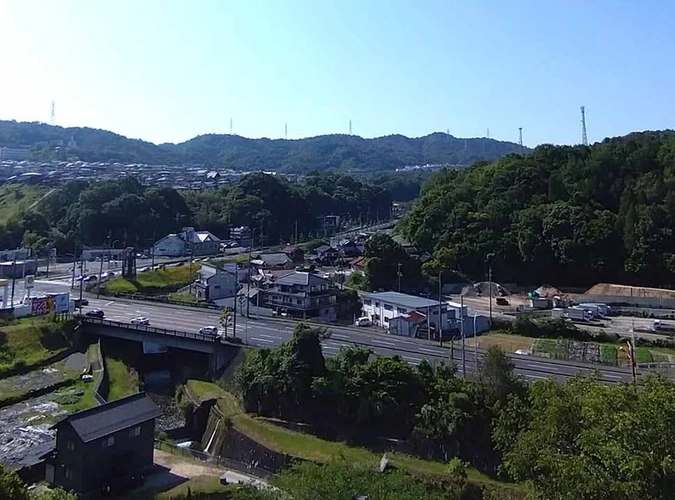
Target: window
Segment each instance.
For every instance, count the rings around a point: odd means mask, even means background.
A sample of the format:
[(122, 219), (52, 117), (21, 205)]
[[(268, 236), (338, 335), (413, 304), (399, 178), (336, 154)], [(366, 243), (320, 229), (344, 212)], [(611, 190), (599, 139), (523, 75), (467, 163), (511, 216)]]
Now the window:
[(65, 475), (66, 479), (71, 480), (73, 479), (73, 476), (72, 469), (66, 467), (65, 470)]
[(399, 314), (403, 314), (407, 313), (407, 310), (404, 308), (398, 307), (397, 309), (397, 313)]
[(375, 307), (379, 308), (380, 307), (380, 303), (376, 301), (375, 303)]
[(129, 434), (131, 438), (140, 436), (141, 432), (141, 427), (139, 426), (137, 426), (130, 429), (130, 433)]
[(393, 311), (393, 306), (386, 304), (385, 303), (384, 308), (385, 310), (389, 311)]
[(109, 436), (105, 438), (104, 438), (102, 442), (102, 448), (107, 448), (113, 446), (115, 442), (115, 440), (114, 436)]
[(388, 317), (384, 317), (384, 321), (385, 323), (389, 323), (389, 319)]
[(74, 441), (70, 440), (68, 440), (66, 446), (68, 451), (74, 451), (75, 449), (75, 445)]

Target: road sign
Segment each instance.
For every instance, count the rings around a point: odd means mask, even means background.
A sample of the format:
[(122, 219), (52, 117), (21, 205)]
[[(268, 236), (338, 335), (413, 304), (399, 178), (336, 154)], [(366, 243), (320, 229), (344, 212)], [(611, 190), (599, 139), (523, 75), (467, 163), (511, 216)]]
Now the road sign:
[(70, 293), (60, 293), (54, 295), (54, 312), (59, 313), (65, 313), (69, 312), (70, 304)]
[(34, 288), (34, 284), (35, 276), (33, 275), (28, 275), (26, 276), (25, 277), (25, 288), (28, 289), (32, 289)]

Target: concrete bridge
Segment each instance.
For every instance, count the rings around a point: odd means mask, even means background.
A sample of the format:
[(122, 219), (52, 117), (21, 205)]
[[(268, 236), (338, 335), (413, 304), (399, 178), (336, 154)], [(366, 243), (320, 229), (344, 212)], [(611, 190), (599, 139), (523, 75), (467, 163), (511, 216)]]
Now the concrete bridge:
[(169, 329), (147, 325), (140, 325), (91, 317), (80, 317), (83, 331), (88, 334), (100, 337), (108, 337), (139, 342), (146, 342), (166, 347), (201, 352), (209, 355), (211, 368), (215, 372), (223, 369), (232, 356), (232, 347), (239, 347), (238, 343), (219, 337), (186, 331)]

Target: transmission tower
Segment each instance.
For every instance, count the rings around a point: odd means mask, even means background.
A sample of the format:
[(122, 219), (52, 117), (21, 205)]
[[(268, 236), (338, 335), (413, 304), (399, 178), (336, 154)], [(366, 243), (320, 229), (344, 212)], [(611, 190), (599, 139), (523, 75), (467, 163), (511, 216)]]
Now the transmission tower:
[(490, 139), (490, 130), (491, 129), (487, 128), (487, 139)]
[(51, 103), (51, 110), (50, 121), (50, 125), (54, 126), (55, 124), (55, 103), (53, 100)]
[(349, 123), (349, 135), (352, 135), (352, 121), (350, 118)]
[(230, 135), (233, 135), (233, 120), (234, 119), (230, 118)]
[(288, 130), (287, 123), (285, 123), (285, 140), (287, 140), (287, 134)]
[(521, 151), (523, 150), (523, 146), (522, 131), (522, 127), (519, 127), (519, 144)]
[(582, 135), (582, 144), (587, 147), (588, 143), (586, 126), (585, 113), (585, 106), (581, 106), (581, 113)]

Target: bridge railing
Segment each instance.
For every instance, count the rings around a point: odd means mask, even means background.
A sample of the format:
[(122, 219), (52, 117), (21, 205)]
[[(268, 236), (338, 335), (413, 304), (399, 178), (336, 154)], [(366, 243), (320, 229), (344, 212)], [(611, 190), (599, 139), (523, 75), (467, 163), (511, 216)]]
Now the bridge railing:
[(232, 342), (231, 339), (218, 336), (189, 331), (168, 329), (149, 325), (133, 324), (133, 323), (110, 320), (84, 316), (80, 318), (83, 323), (102, 325), (144, 332), (196, 340), (210, 342), (217, 342), (219, 341)]

